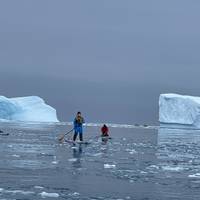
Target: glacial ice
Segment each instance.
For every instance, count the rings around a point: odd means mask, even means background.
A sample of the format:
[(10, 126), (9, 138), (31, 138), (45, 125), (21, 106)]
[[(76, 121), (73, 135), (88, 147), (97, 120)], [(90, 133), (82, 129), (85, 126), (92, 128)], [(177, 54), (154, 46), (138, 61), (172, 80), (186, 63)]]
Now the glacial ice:
[(37, 96), (20, 97), (14, 98), (7, 98), (4, 96), (0, 96), (0, 120), (3, 121), (3, 120), (7, 121), (22, 121), (29, 122), (27, 121), (34, 122), (58, 122), (56, 111), (55, 109), (45, 103), (43, 99)]
[(200, 97), (196, 97), (183, 95), (175, 94), (161, 94), (159, 100), (159, 120), (161, 124), (169, 124), (167, 125), (173, 124), (182, 125), (196, 128), (200, 128)]

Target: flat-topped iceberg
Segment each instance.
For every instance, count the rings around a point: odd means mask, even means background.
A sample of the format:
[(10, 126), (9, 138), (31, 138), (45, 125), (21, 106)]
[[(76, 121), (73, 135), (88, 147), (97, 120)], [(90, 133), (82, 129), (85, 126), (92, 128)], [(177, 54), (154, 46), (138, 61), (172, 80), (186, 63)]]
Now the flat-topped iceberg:
[(24, 121), (29, 122), (27, 121), (38, 122), (58, 122), (57, 116), (56, 114), (56, 110), (50, 106), (46, 104), (45, 103), (43, 99), (37, 96), (20, 97), (14, 98), (7, 98), (3, 96), (0, 96), (0, 120)]
[(200, 97), (196, 97), (183, 95), (173, 94), (161, 94), (159, 100), (159, 120), (161, 123), (170, 124), (185, 125), (193, 127), (200, 128)]

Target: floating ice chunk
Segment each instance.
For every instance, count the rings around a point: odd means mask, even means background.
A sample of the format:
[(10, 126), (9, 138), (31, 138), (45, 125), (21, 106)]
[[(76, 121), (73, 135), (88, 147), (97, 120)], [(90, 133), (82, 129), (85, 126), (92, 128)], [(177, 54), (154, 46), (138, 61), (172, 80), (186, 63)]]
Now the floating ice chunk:
[(43, 189), (45, 187), (39, 186), (34, 186), (35, 189)]
[(200, 178), (200, 173), (196, 173), (196, 174), (189, 175), (188, 177), (191, 178)]
[(117, 168), (116, 167), (116, 165), (112, 164), (104, 164), (104, 168), (107, 169)]
[(60, 196), (59, 195), (58, 193), (53, 193), (41, 192), (40, 194), (43, 198), (48, 197), (56, 198)]
[(177, 166), (177, 167), (166, 166), (162, 166), (162, 169), (165, 171), (174, 171), (178, 172), (179, 171), (183, 171), (185, 168)]
[(45, 103), (44, 100), (39, 97), (35, 96), (22, 97), (14, 98), (7, 98), (3, 96), (0, 96), (0, 119), (3, 120), (21, 121), (48, 122), (58, 122), (56, 111), (55, 109)]
[(30, 191), (16, 190), (4, 190), (5, 193), (10, 193), (17, 194), (21, 194), (25, 195), (34, 194), (34, 192)]
[(15, 154), (11, 156), (18, 158), (21, 157), (19, 156), (21, 155), (19, 155)]
[(71, 158), (67, 160), (71, 162), (76, 162), (77, 160), (77, 158)]
[(136, 154), (138, 152), (134, 149), (127, 149), (125, 150), (131, 154)]
[(200, 97), (187, 96), (183, 95), (173, 94), (161, 94), (159, 100), (159, 120), (161, 123), (172, 124), (186, 125), (189, 126), (196, 127), (200, 128)]
[(92, 156), (97, 157), (102, 155), (104, 153), (95, 153), (97, 154), (93, 154)]
[(75, 193), (70, 193), (69, 196), (79, 196), (81, 194), (77, 192), (73, 192)]
[(147, 174), (149, 172), (141, 171), (139, 172), (142, 174)]
[(159, 168), (159, 166), (155, 165), (151, 165), (146, 168), (148, 169), (154, 169), (158, 170)]
[(58, 161), (52, 161), (52, 164), (58, 164)]

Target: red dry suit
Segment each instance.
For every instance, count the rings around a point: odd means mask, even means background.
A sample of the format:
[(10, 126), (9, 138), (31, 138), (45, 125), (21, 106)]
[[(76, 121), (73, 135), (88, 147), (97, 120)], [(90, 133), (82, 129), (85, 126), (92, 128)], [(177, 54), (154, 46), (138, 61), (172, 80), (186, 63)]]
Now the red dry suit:
[(101, 129), (102, 136), (110, 136), (108, 134), (109, 130), (107, 126), (105, 124)]

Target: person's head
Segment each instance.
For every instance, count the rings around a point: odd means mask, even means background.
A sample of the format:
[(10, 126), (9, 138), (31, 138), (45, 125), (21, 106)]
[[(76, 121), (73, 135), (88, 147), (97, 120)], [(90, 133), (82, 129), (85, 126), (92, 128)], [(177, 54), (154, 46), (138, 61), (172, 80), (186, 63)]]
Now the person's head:
[(107, 127), (105, 123), (103, 126), (103, 127)]
[(79, 112), (81, 111), (77, 112), (77, 116), (81, 116), (81, 112)]

